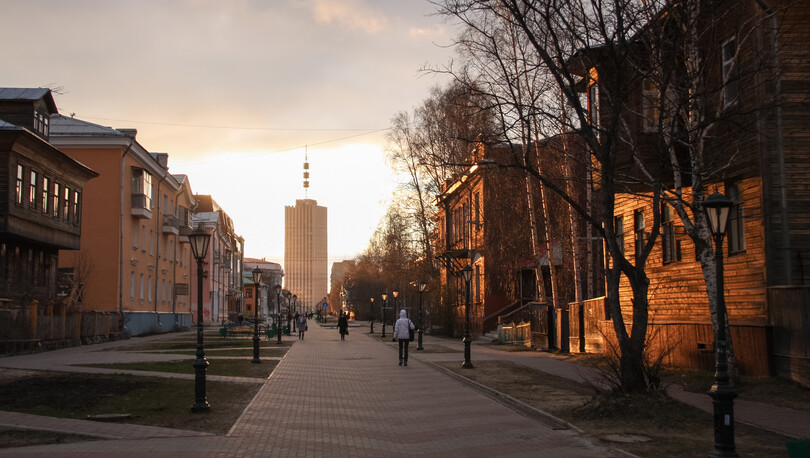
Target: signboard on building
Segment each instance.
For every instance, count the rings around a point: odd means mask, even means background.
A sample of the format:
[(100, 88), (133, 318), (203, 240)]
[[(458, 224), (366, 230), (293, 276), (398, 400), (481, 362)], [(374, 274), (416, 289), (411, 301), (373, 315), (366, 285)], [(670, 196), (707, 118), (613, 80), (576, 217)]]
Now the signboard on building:
[(189, 287), (188, 283), (176, 283), (175, 286), (175, 291), (174, 291), (176, 296), (188, 296), (189, 294)]

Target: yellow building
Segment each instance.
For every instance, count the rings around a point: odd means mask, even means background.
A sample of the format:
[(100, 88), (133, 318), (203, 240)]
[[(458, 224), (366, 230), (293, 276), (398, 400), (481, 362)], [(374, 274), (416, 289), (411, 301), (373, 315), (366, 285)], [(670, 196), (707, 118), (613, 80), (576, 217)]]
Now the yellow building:
[(317, 201), (310, 199), (296, 200), (296, 206), (285, 206), (285, 258), (284, 262), (285, 288), (298, 297), (298, 309), (304, 312), (311, 312), (316, 310), (327, 295), (328, 279), (327, 256), (327, 208), (317, 205)]

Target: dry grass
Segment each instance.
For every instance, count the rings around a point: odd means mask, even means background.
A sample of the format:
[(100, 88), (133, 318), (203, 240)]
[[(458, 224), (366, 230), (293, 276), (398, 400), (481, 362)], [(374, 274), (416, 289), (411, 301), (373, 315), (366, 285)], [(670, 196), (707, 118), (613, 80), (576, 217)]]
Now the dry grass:
[[(618, 394), (597, 394), (593, 388), (559, 377), (504, 361), (476, 361), (475, 370), (464, 370), (454, 363), (447, 363), (443, 366), (461, 375), (571, 423), (584, 430), (586, 435), (595, 440), (603, 440), (611, 435), (640, 435), (648, 437), (649, 441), (614, 445), (636, 455), (644, 457), (682, 457), (705, 456), (713, 447), (713, 428), (711, 415), (661, 395), (635, 396), (625, 396)], [(737, 452), (744, 457), (785, 456), (785, 437), (743, 425), (736, 425)]]

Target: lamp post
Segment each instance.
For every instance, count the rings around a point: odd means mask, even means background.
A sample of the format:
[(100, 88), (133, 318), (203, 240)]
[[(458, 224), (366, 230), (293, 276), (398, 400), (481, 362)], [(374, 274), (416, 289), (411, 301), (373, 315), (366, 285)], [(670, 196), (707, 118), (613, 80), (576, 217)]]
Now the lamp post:
[(419, 326), (418, 333), (417, 350), (423, 350), (422, 340), (423, 338), (423, 307), (422, 309), (423, 301), (423, 293), (425, 290), (427, 285), (425, 281), (421, 281), (417, 284), (419, 292), (419, 299), (418, 320)]
[(293, 329), (295, 330), (297, 325), (297, 321), (296, 317), (297, 311), (295, 307), (295, 304), (297, 297), (296, 295), (292, 295), (291, 299), (292, 301), (290, 313), (294, 315), (293, 325)]
[(374, 334), (374, 321), (373, 312), (374, 302), (375, 298), (374, 297), (370, 297), (370, 325), (370, 334)]
[(722, 245), (726, 230), (729, 212), (734, 203), (719, 192), (715, 192), (703, 202), (703, 206), (710, 223), (712, 235), (714, 239), (716, 271), (716, 308), (718, 328), (716, 335), (716, 346), (715, 350), (716, 364), (715, 382), (709, 392), (713, 400), (714, 432), (714, 449), (710, 456), (717, 457), (738, 457), (735, 450), (733, 400), (737, 394), (728, 373), (726, 333), (726, 308), (724, 296), (723, 252)]
[(465, 284), (465, 334), (463, 339), (464, 345), (464, 361), (461, 368), (474, 368), (474, 367), (471, 361), (470, 349), (471, 345), (470, 326), (470, 313), (469, 309), (470, 305), (470, 284), (473, 272), (471, 266), (467, 265), (462, 269), (462, 273)]
[(188, 235), (192, 253), (197, 263), (197, 341), (196, 358), (193, 364), (195, 371), (195, 401), (191, 409), (195, 413), (206, 413), (210, 412), (210, 405), (207, 401), (206, 396), (206, 387), (205, 374), (208, 363), (204, 356), (203, 333), (203, 323), (202, 325), (203, 309), (202, 295), (203, 289), (203, 261), (207, 253), (208, 247), (210, 240), (210, 236), (203, 228), (199, 226)]
[(253, 279), (255, 287), (254, 322), (253, 347), (253, 358), (250, 363), (261, 363), (259, 356), (259, 343), (260, 341), (258, 329), (258, 311), (260, 304), (260, 284), (262, 276), (262, 271), (257, 267), (252, 272)]
[(383, 301), (381, 305), (382, 327), (382, 332), (381, 337), (384, 338), (386, 337), (385, 329), (385, 321), (386, 315), (385, 311), (387, 307), (387, 299), (388, 295), (384, 292), (381, 296)]
[(394, 313), (394, 318), (392, 318), (392, 323), (391, 325), (393, 330), (394, 324), (396, 320), (398, 305), (398, 300), (397, 300), (399, 292), (396, 288), (395, 290), (391, 291), (394, 298), (394, 304), (393, 308), (394, 310), (393, 315)]
[(281, 312), (280, 302), (282, 287), (277, 284), (274, 288), (277, 295), (277, 312), (276, 321), (277, 325), (276, 328), (277, 340), (277, 344), (282, 344), (281, 333), (282, 333)]

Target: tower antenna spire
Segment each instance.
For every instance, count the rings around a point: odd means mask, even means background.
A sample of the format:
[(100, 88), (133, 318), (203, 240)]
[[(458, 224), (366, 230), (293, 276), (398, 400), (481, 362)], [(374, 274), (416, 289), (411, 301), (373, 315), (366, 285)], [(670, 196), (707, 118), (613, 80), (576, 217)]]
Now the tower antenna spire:
[(307, 145), (305, 145), (305, 157), (303, 177), (304, 179), (303, 184), (305, 192), (305, 199), (308, 198), (309, 178), (309, 167), (308, 156)]

